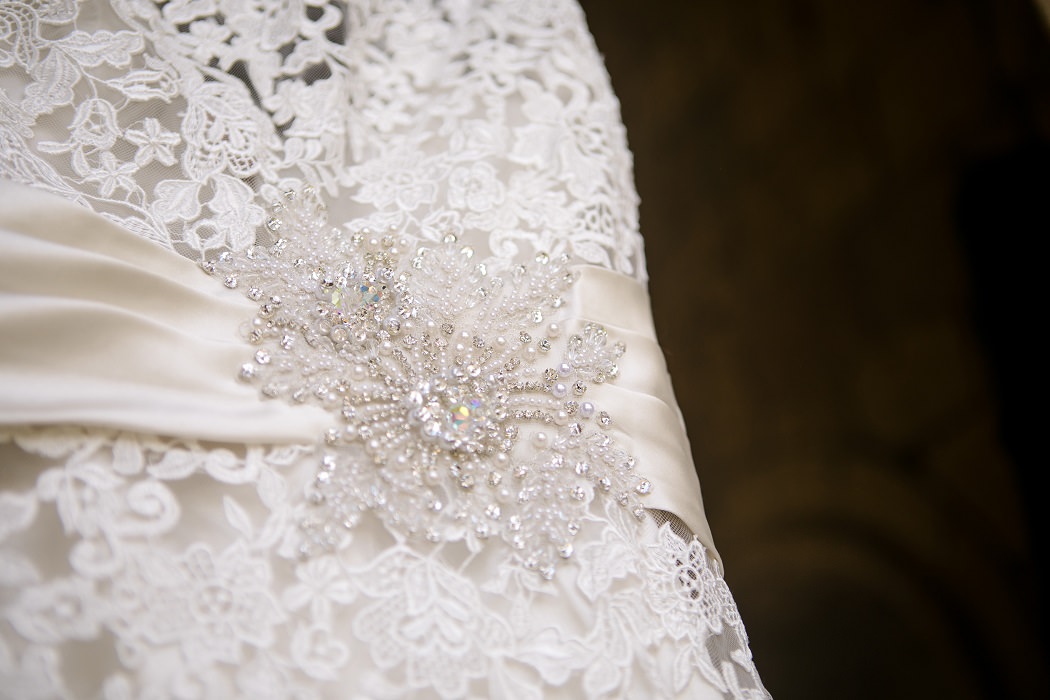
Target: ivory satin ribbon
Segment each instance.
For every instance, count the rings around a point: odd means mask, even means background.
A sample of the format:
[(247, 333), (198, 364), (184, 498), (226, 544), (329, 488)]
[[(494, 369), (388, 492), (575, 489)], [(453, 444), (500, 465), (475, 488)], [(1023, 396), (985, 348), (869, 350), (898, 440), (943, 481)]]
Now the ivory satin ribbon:
[[(335, 418), (319, 407), (260, 400), (256, 388), (236, 380), (239, 366), (252, 357), (253, 348), (240, 338), (239, 328), (254, 314), (254, 305), (208, 278), (190, 260), (139, 237), (95, 213), (59, 197), (24, 186), (0, 182), (0, 427), (67, 424), (110, 428), (191, 439), (248, 444), (313, 443)], [(612, 340), (622, 340), (628, 348), (615, 384), (592, 385), (587, 397), (613, 416), (617, 438), (637, 459), (637, 469), (655, 485), (645, 505), (676, 514), (715, 554), (685, 431), (651, 319), (648, 295), (644, 285), (624, 275), (585, 265), (573, 290), (574, 319), (562, 324), (569, 330), (591, 320), (607, 327)]]
[(620, 371), (614, 383), (592, 384), (588, 390), (589, 398), (613, 416), (617, 436), (637, 459), (638, 472), (653, 481), (654, 488), (644, 501), (648, 508), (665, 510), (678, 516), (701, 540), (714, 558), (718, 558), (704, 510), (699, 481), (693, 462), (683, 420), (675, 398), (663, 354), (656, 338), (648, 292), (642, 283), (619, 273), (596, 267), (586, 266), (578, 268), (580, 276), (573, 288), (573, 308), (582, 319), (602, 324), (610, 334), (610, 339), (623, 341), (628, 350), (618, 365)]
[(256, 388), (237, 381), (238, 368), (254, 354), (248, 342), (239, 339), (239, 327), (252, 316), (252, 304), (211, 281), (190, 261), (137, 236), (101, 216), (68, 201), (32, 188), (0, 183), (0, 425), (69, 424), (111, 428), (192, 439), (252, 443), (312, 442), (333, 419), (323, 409), (259, 400)]

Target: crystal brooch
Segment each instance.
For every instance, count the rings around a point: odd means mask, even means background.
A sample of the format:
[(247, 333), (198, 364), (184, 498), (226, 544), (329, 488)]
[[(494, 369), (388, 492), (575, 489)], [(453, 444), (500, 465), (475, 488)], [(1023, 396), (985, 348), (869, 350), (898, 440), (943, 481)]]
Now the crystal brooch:
[(566, 322), (565, 295), (577, 277), (566, 256), (539, 254), (529, 262), (494, 273), (451, 234), (441, 242), (412, 241), (406, 232), (350, 232), (328, 225), (325, 207), (311, 187), (276, 201), (263, 234), (271, 239), (241, 255), (225, 254), (203, 266), (230, 288), (240, 288), (258, 308), (244, 335), (258, 348), (239, 374), (267, 397), (318, 404), (337, 416), (337, 426), (325, 431), (319, 468), (306, 493), (309, 514), (301, 522), (303, 555), (342, 548), (350, 541), (354, 527), (371, 512), (397, 535), (431, 541), (464, 540), (473, 551), (499, 541), (526, 568), (552, 578), (559, 561), (572, 557), (574, 540), (594, 498), (610, 498), (641, 520), (646, 515), (640, 499), (652, 489), (650, 481), (634, 472), (635, 459), (618, 447), (609, 429), (613, 419), (587, 399), (588, 386), (615, 379), (624, 344), (612, 342), (600, 324)]

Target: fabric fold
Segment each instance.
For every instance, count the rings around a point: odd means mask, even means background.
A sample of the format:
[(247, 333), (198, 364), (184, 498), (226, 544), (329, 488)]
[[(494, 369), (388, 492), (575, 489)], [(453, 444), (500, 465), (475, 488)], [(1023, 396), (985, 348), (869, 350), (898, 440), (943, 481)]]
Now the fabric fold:
[(236, 381), (239, 366), (252, 358), (253, 348), (239, 338), (238, 330), (251, 314), (251, 304), (224, 290), (201, 273), (191, 261), (140, 238), (95, 213), (38, 190), (5, 183), (0, 186), (0, 328), (0, 426), (77, 424), (196, 439), (250, 443), (313, 442), (333, 418), (321, 409), (260, 400), (255, 388)]
[(664, 357), (656, 338), (648, 292), (643, 283), (618, 273), (591, 266), (577, 267), (579, 278), (573, 291), (573, 307), (578, 318), (571, 324), (572, 328), (591, 322), (602, 324), (609, 332), (611, 339), (624, 342), (627, 348), (615, 382), (592, 387), (593, 398), (617, 419), (617, 430), (629, 440), (640, 471), (654, 483), (654, 490), (646, 499), (646, 507), (668, 511), (679, 517), (711, 552), (713, 557), (718, 558), (703, 506), (701, 491), (682, 417), (676, 401)]

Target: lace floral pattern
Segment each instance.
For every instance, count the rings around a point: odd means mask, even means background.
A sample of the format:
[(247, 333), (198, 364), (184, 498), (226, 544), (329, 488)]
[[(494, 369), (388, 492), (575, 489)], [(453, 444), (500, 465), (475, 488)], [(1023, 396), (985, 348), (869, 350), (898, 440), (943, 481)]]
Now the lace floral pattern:
[[(506, 561), (501, 552), (473, 553), (456, 543), (408, 544), (375, 522), (354, 532), (356, 548), (302, 559), (293, 546), (297, 504), (313, 475), (313, 450), (306, 448), (250, 448), (246, 451), (112, 432), (53, 429), (3, 435), (7, 470), (0, 500), (0, 596), (5, 624), (0, 630), (0, 671), (17, 697), (330, 697), (346, 697), (351, 688), (365, 697), (518, 698), (561, 697), (675, 697), (705, 682), (732, 698), (767, 698), (755, 673), (738, 613), (719, 573), (698, 541), (685, 542), (666, 525), (642, 529), (621, 507), (594, 503), (578, 544), (579, 553), (551, 583)], [(62, 673), (77, 666), (80, 643), (109, 641), (116, 655), (77, 675), (75, 687)], [(565, 597), (586, 601), (570, 616), (563, 614)], [(219, 519), (181, 512), (180, 507), (223, 514)]]
[(121, 0), (87, 5), (68, 0), (11, 0), (0, 5), (0, 67), (13, 78), (0, 87), (0, 174), (78, 200), (133, 231), (197, 260), (249, 246), (264, 215), (261, 205), (285, 189), (316, 183), (339, 208), (332, 219), (382, 229), (392, 224), (440, 236), (450, 229), (499, 259), (569, 251), (578, 259), (643, 278), (644, 274), (629, 156), (615, 101), (578, 8), (567, 0), (498, 2), (383, 0), (260, 2), (253, 0)]

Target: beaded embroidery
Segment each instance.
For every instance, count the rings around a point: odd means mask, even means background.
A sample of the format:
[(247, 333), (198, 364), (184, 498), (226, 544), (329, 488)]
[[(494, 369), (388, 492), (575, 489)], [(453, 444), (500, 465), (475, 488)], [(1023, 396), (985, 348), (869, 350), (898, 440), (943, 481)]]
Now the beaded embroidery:
[(241, 287), (260, 308), (245, 332), (258, 351), (241, 369), (241, 379), (257, 384), (264, 396), (318, 404), (339, 415), (339, 424), (324, 435), (325, 451), (307, 497), (313, 508), (302, 523), (304, 556), (342, 547), (365, 512), (375, 512), (392, 532), (436, 542), (463, 539), (474, 552), (487, 540), (504, 542), (525, 567), (551, 579), (559, 559), (569, 558), (589, 504), (596, 495), (614, 498), (640, 520), (646, 516), (639, 498), (651, 491), (651, 483), (634, 472), (634, 458), (617, 446), (607, 430), (612, 418), (585, 398), (589, 385), (615, 379), (624, 344), (610, 342), (605, 328), (589, 323), (574, 331), (560, 328), (557, 317), (575, 277), (567, 256), (538, 255), (529, 263), (495, 275), (451, 234), (440, 243), (408, 253), (409, 241), (393, 232), (378, 236), (367, 230), (350, 233), (328, 226), (325, 207), (311, 187), (275, 203), (265, 227), (273, 245), (254, 247), (241, 257), (228, 253), (203, 266), (231, 288)]

